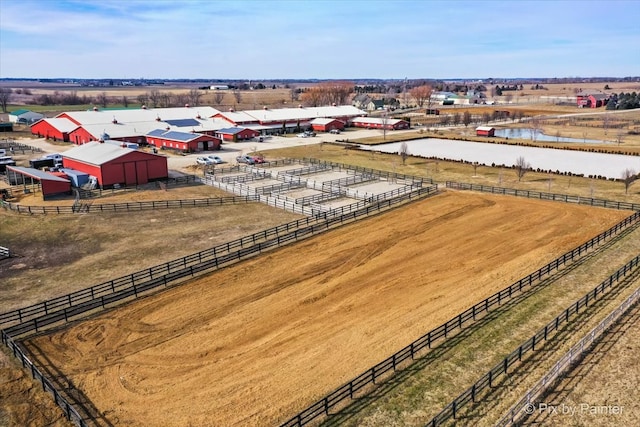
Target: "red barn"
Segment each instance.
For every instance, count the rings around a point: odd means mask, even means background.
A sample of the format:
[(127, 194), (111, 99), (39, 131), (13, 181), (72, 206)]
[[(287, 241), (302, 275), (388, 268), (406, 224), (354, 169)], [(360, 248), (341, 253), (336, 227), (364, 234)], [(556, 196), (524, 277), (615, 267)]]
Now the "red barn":
[(311, 121), (311, 125), (313, 130), (319, 132), (328, 132), (335, 129), (344, 130), (345, 126), (344, 122), (340, 120), (328, 118), (317, 118)]
[(146, 142), (159, 148), (164, 148), (173, 149), (185, 152), (196, 152), (214, 150), (219, 150), (221, 145), (221, 139), (205, 134), (156, 129), (146, 134)]
[(65, 118), (52, 118), (48, 119), (42, 119), (35, 123), (31, 127), (31, 133), (35, 135), (56, 141), (61, 140), (59, 141), (69, 142), (69, 134), (77, 128), (77, 124)]
[(381, 129), (386, 128), (387, 130), (391, 130), (408, 129), (410, 126), (409, 122), (404, 120), (398, 119), (383, 118), (375, 117), (357, 117), (352, 120), (352, 125), (356, 127), (372, 129)]
[(581, 91), (576, 94), (577, 104), (579, 108), (598, 108), (606, 105), (608, 101), (609, 95), (602, 92), (596, 91), (589, 92), (585, 91)]
[(166, 157), (116, 145), (97, 142), (94, 141), (74, 148), (65, 152), (63, 158), (63, 167), (80, 171), (96, 177), (98, 183), (102, 188), (111, 187), (117, 184), (126, 186), (131, 185), (145, 184), (150, 181), (168, 178), (168, 166)]
[(491, 137), (495, 136), (495, 128), (488, 126), (480, 126), (476, 128), (476, 132), (477, 136), (482, 136)]
[(231, 128), (227, 128), (221, 129), (216, 132), (216, 136), (225, 141), (231, 141), (236, 142), (240, 140), (248, 140), (259, 136), (260, 132), (252, 129), (239, 127), (235, 127)]

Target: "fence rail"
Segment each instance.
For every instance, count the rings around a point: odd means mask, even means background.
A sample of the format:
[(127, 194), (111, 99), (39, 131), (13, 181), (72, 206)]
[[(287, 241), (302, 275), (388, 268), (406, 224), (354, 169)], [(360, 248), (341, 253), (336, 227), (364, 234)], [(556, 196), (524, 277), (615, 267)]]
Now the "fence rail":
[(0, 314), (0, 328), (10, 327), (11, 334), (20, 334), (40, 329), (44, 326), (74, 317), (88, 311), (100, 308), (129, 297), (137, 298), (140, 294), (160, 286), (166, 286), (181, 279), (215, 269), (254, 255), (271, 248), (278, 247), (314, 235), (341, 224), (381, 211), (404, 201), (424, 197), (435, 192), (434, 188), (424, 188), (423, 191), (410, 193), (391, 200), (386, 200), (346, 212), (336, 215), (327, 215), (323, 218), (307, 217), (281, 225), (202, 251), (99, 284), (83, 290), (72, 293), (23, 308)]
[(0, 246), (0, 259), (11, 258), (11, 253), (10, 249), (6, 247)]
[(552, 193), (541, 192), (529, 190), (522, 190), (510, 188), (487, 186), (483, 185), (446, 181), (446, 187), (454, 189), (486, 192), (494, 194), (510, 195), (520, 197), (545, 200), (560, 201), (570, 203), (623, 210), (632, 210), (636, 211), (640, 210), (640, 204), (607, 200), (571, 195)]
[(605, 333), (609, 327), (616, 323), (627, 311), (634, 304), (640, 299), (640, 288), (638, 288), (627, 298), (611, 313), (558, 360), (550, 370), (532, 387), (523, 396), (496, 424), (497, 427), (502, 427), (513, 424), (525, 411), (535, 407), (534, 403), (538, 397), (544, 393), (553, 383), (556, 379), (570, 368), (582, 355), (585, 350)]
[(536, 346), (548, 340), (553, 332), (558, 331), (560, 326), (579, 314), (582, 308), (587, 308), (590, 303), (602, 297), (607, 290), (626, 277), (632, 272), (636, 271), (640, 262), (640, 254), (622, 267), (591, 291), (571, 305), (558, 316), (521, 345), (485, 374), (475, 383), (448, 405), (426, 425), (436, 427), (456, 417), (459, 410), (471, 402), (475, 402), (478, 395), (488, 388), (493, 387), (493, 383), (501, 377), (506, 376), (510, 367), (516, 363), (521, 361), (523, 356), (530, 352), (535, 351)]
[(525, 289), (532, 286), (551, 273), (568, 263), (576, 260), (584, 255), (591, 249), (608, 239), (620, 233), (628, 227), (636, 224), (640, 219), (640, 212), (636, 212), (608, 230), (604, 231), (587, 242), (561, 256), (536, 271), (480, 302), (441, 325), (425, 334), (410, 344), (333, 391), (322, 399), (314, 403), (284, 423), (282, 427), (304, 426), (319, 417), (329, 415), (330, 410), (348, 400), (352, 400), (355, 394), (370, 384), (375, 384), (376, 380), (383, 376), (396, 371), (403, 362), (414, 359), (420, 351), (433, 348), (434, 345), (438, 345), (445, 341), (453, 334), (489, 311), (492, 307), (501, 305), (519, 294)]
[[(204, 207), (234, 204), (247, 203), (259, 201), (259, 197), (255, 195), (197, 199), (166, 200), (137, 202), (132, 202), (109, 204), (83, 204), (82, 212), (89, 213), (118, 212), (127, 212), (149, 210), (194, 207)], [(16, 203), (5, 202), (1, 205), (6, 209), (23, 214), (68, 214), (75, 213), (79, 211), (76, 206), (27, 206)]]
[(1, 335), (2, 343), (9, 348), (14, 356), (20, 360), (23, 368), (29, 370), (33, 379), (37, 381), (41, 384), (43, 391), (51, 393), (54, 399), (55, 403), (61, 407), (67, 419), (73, 422), (80, 427), (87, 427), (87, 424), (76, 408), (72, 405), (58, 391), (54, 386), (31, 361), (5, 331), (0, 331)]

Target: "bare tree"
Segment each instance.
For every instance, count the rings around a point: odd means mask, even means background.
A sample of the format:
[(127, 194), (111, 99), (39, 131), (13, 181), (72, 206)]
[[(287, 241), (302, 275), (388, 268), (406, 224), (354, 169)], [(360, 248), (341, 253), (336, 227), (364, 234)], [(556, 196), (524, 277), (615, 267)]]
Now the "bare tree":
[(289, 93), (291, 102), (298, 100), (298, 91), (296, 87), (295, 86), (291, 86), (289, 90)]
[(469, 111), (465, 111), (463, 114), (463, 118), (462, 121), (465, 127), (467, 127), (471, 122), (471, 115)]
[(620, 145), (623, 141), (624, 134), (624, 130), (621, 128), (617, 130), (616, 136), (616, 140), (618, 145)]
[(611, 118), (608, 112), (604, 114), (603, 122), (604, 134), (607, 135), (608, 129), (610, 126), (611, 122)]
[(121, 101), (124, 107), (124, 108), (128, 108), (129, 104), (129, 101), (127, 96), (123, 96)]
[(138, 102), (142, 105), (140, 106), (146, 106), (146, 103), (147, 105), (149, 99), (147, 94), (139, 94), (137, 98)]
[(635, 171), (632, 169), (626, 168), (622, 173), (622, 179), (624, 183), (625, 187), (625, 195), (626, 193), (627, 195), (629, 186), (638, 178)]
[(108, 104), (108, 98), (106, 92), (102, 92), (96, 96), (96, 101), (104, 108), (106, 108)]
[(165, 92), (161, 92), (160, 94), (159, 101), (159, 106), (165, 108), (171, 107), (173, 99), (173, 96), (169, 93)]
[(11, 88), (1, 87), (0, 88), (0, 108), (1, 106), (3, 112), (6, 113), (7, 111), (7, 106), (12, 97), (13, 92)]
[(521, 181), (522, 178), (531, 167), (531, 166), (522, 155), (516, 159), (516, 164), (515, 162), (514, 168), (518, 177), (518, 181)]
[(236, 104), (240, 104), (242, 100), (242, 93), (240, 92), (241, 91), (237, 89), (233, 91), (233, 95), (235, 99), (236, 103)]
[(223, 100), (225, 95), (224, 93), (220, 91), (216, 91), (214, 94), (214, 102), (216, 105), (220, 105), (221, 104)]
[(172, 95), (173, 99), (167, 102), (165, 106), (169, 107), (172, 104), (179, 106), (185, 106), (190, 104), (190, 98), (188, 93), (177, 93)]
[(541, 130), (541, 122), (539, 117), (537, 116), (532, 116), (530, 121), (531, 127), (531, 139), (534, 143), (536, 141), (539, 134)]
[(148, 94), (148, 99), (151, 103), (153, 108), (159, 107), (161, 102), (162, 94), (159, 90), (155, 89), (152, 89)]
[(383, 136), (383, 140), (386, 140), (386, 137), (388, 129), (387, 128), (389, 123), (389, 119), (387, 110), (385, 108), (382, 113), (381, 117), (381, 121)]
[(201, 91), (196, 88), (189, 90), (188, 96), (189, 100), (189, 104), (192, 106), (199, 106), (200, 104), (200, 99), (203, 95)]
[(408, 147), (407, 143), (404, 141), (400, 143), (399, 150), (399, 154), (402, 160), (402, 163), (403, 167), (406, 163), (406, 160), (409, 155), (408, 151)]
[(432, 86), (428, 85), (422, 85), (413, 88), (409, 91), (411, 95), (415, 100), (418, 106), (422, 108), (427, 101), (430, 107), (430, 101), (433, 90)]

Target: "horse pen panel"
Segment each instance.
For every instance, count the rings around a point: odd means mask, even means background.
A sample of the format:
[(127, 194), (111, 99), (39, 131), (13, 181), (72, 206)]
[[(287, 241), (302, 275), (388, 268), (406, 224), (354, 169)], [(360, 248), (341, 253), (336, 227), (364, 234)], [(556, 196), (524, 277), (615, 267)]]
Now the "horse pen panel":
[(23, 342), (34, 358), (49, 372), (61, 374), (78, 387), (111, 425), (142, 426), (235, 425), (273, 425), (284, 421), (303, 408), (453, 316), (582, 243), (629, 215), (625, 212), (567, 204), (485, 194), (447, 192), (262, 255), (166, 291)]

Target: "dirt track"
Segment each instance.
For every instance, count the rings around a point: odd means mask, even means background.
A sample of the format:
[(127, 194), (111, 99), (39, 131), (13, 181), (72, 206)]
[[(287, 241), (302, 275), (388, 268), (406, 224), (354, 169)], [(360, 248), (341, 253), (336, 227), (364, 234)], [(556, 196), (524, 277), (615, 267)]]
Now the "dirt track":
[(217, 272), (208, 277), (143, 300), (49, 336), (38, 337), (26, 344), (37, 354), (46, 354), (52, 365), (66, 374), (116, 426), (271, 425), (284, 421), (299, 410), (454, 315), (583, 242), (622, 219), (629, 213), (507, 197), (449, 192)]

